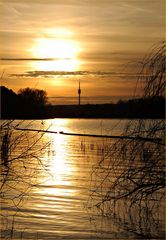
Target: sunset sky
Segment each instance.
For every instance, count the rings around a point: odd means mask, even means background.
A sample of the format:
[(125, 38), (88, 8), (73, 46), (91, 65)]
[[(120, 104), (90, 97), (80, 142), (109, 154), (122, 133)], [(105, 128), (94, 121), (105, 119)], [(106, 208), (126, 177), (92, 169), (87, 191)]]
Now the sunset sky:
[(86, 97), (85, 103), (89, 102), (107, 102), (126, 97), (132, 97), (134, 90), (139, 69), (138, 61), (148, 53), (153, 46), (164, 39), (164, 0), (0, 0), (1, 22), (0, 20), (1, 56), (1, 84), (17, 92), (20, 88), (29, 87), (37, 88), (46, 90), (49, 97), (58, 97), (57, 99), (50, 98), (50, 101), (58, 103), (66, 103), (65, 97), (69, 97), (69, 102), (73, 98), (77, 96), (78, 80), (81, 79), (82, 96)]

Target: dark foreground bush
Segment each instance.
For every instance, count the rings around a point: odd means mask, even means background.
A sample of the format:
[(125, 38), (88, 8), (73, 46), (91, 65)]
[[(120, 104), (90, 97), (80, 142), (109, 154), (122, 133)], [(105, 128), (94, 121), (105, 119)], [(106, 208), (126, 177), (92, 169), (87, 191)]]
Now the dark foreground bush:
[[(134, 137), (136, 138), (127, 140), (121, 139), (111, 144), (106, 152), (104, 152), (102, 158), (92, 172), (93, 180), (100, 179), (100, 181), (95, 183), (91, 197), (91, 203), (103, 214), (114, 218), (115, 221), (123, 226), (127, 229), (137, 234), (141, 238), (147, 239), (156, 238), (164, 238), (164, 210), (165, 176), (165, 121), (157, 119), (145, 121), (143, 118), (139, 120), (132, 120), (126, 126), (123, 133), (125, 135)], [(148, 57), (144, 59), (140, 74), (138, 81), (143, 81), (145, 85), (143, 96), (145, 98), (162, 97), (165, 93), (165, 43), (162, 43), (159, 47), (155, 49)], [(96, 202), (92, 202), (97, 196), (99, 200)]]

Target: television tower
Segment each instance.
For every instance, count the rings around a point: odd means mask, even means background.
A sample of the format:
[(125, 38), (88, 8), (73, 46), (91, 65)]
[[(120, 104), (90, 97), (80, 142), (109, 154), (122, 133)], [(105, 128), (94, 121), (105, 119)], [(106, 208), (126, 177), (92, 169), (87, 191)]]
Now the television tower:
[(80, 100), (81, 90), (80, 85), (80, 81), (79, 79), (79, 83), (78, 94), (78, 105), (80, 105)]

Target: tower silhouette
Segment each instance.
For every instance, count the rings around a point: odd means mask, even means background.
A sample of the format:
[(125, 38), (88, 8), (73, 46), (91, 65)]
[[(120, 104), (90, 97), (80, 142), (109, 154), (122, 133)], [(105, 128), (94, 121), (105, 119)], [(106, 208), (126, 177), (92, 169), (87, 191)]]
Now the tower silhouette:
[(80, 100), (81, 90), (80, 85), (80, 81), (79, 79), (79, 83), (78, 94), (78, 105), (80, 105)]

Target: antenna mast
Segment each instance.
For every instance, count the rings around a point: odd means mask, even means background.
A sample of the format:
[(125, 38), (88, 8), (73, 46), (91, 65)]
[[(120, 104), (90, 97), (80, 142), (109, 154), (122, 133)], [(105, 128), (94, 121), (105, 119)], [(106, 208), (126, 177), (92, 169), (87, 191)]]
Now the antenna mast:
[(80, 105), (80, 100), (81, 90), (80, 85), (80, 81), (79, 79), (79, 83), (78, 94), (78, 105)]

